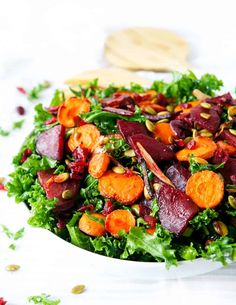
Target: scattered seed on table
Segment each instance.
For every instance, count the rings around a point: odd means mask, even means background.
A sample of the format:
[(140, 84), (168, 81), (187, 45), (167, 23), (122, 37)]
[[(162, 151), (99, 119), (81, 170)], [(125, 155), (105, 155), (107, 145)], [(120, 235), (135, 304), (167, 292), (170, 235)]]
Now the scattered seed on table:
[(86, 288), (85, 285), (78, 285), (74, 286), (71, 290), (71, 293), (74, 294), (80, 294), (84, 292)]

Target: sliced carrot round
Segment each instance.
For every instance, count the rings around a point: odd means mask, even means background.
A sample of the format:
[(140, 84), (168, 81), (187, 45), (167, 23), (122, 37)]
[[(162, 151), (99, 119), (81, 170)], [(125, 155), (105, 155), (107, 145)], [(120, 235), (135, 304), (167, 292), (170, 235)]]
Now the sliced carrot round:
[(127, 205), (131, 204), (141, 197), (144, 187), (144, 183), (141, 177), (133, 173), (125, 174), (119, 174), (112, 171), (107, 171), (99, 180), (98, 188), (102, 196), (117, 200), (117, 201)]
[(205, 171), (201, 171), (194, 174), (190, 177), (187, 183), (186, 188), (186, 193), (193, 201), (197, 205), (201, 208), (205, 209), (206, 208), (213, 208), (220, 204), (220, 203), (223, 198), (224, 194), (224, 183), (222, 178), (216, 173), (212, 171), (206, 170)]
[(59, 108), (57, 116), (59, 123), (64, 126), (68, 128), (74, 127), (76, 124), (76, 117), (80, 114), (85, 113), (90, 111), (90, 103), (86, 98), (82, 97), (81, 98), (75, 97), (71, 97), (62, 104)]
[(236, 147), (227, 143), (224, 141), (219, 141), (215, 144), (217, 144), (218, 148), (220, 148), (228, 152), (229, 155), (235, 155), (236, 153)]
[(182, 111), (184, 113), (189, 113), (191, 110), (193, 108), (201, 103), (203, 101), (197, 100), (193, 101), (191, 101), (186, 103), (177, 105), (174, 110), (176, 112)]
[(96, 213), (92, 213), (88, 215), (89, 214), (84, 213), (80, 219), (78, 224), (79, 230), (91, 236), (97, 237), (98, 236), (102, 236), (106, 233), (105, 224), (105, 216), (101, 215), (103, 214)]
[(199, 157), (203, 159), (207, 159), (213, 157), (214, 154), (217, 148), (217, 146), (213, 140), (207, 137), (199, 136), (195, 139), (196, 144), (194, 149), (191, 149), (185, 148), (176, 153), (176, 158), (180, 161), (188, 161), (190, 156), (193, 155), (196, 157)]
[(93, 155), (89, 162), (88, 169), (89, 174), (93, 177), (95, 178), (99, 178), (104, 175), (107, 170), (108, 167), (110, 162), (110, 158), (108, 154), (106, 153), (97, 153)]
[(85, 148), (91, 151), (93, 151), (96, 146), (100, 136), (100, 133), (98, 129), (94, 125), (90, 124), (86, 124), (79, 127), (75, 128), (73, 132), (68, 141), (68, 145), (69, 149), (73, 152), (79, 145), (83, 148)]
[(170, 124), (168, 123), (160, 123), (155, 126), (154, 135), (155, 138), (163, 143), (168, 145), (173, 143), (173, 133), (170, 127)]
[(116, 237), (119, 237), (119, 231), (121, 230), (125, 230), (128, 234), (130, 230), (130, 229), (135, 226), (136, 223), (135, 218), (131, 212), (127, 210), (123, 210), (119, 209), (117, 210), (115, 210), (109, 214), (106, 218), (105, 225), (106, 231), (107, 231)]

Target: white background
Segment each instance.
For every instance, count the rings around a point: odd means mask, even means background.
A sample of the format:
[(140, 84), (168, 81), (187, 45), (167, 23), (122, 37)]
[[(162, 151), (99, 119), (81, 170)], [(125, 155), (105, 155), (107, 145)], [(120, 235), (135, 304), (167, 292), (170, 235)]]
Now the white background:
[[(222, 1), (169, 1), (148, 0), (142, 1), (122, 0), (118, 1), (44, 0), (0, 1), (0, 126), (10, 128), (12, 121), (18, 119), (15, 109), (16, 105), (24, 105), (27, 109), (26, 123), (21, 131), (16, 131), (8, 138), (0, 138), (0, 176), (6, 176), (11, 168), (11, 159), (32, 127), (32, 113), (33, 105), (17, 93), (15, 86), (29, 87), (45, 79), (53, 81), (54, 85), (61, 85), (66, 78), (81, 71), (109, 65), (103, 57), (102, 49), (105, 37), (112, 31), (125, 26), (156, 26), (173, 30), (182, 35), (190, 43), (191, 49), (189, 60), (196, 72), (213, 72), (225, 81), (225, 89), (233, 91), (236, 85), (236, 32), (235, 1), (226, 0)], [(26, 299), (29, 295), (46, 292), (61, 298), (63, 305), (120, 303), (127, 304), (159, 303), (168, 304), (175, 302), (179, 304), (235, 304), (236, 294), (236, 265), (209, 274), (189, 279), (153, 282), (130, 282), (127, 269), (127, 280), (122, 282), (115, 278), (109, 278), (104, 269), (104, 275), (98, 274), (88, 267), (86, 260), (71, 260), (63, 245), (59, 244), (44, 231), (28, 228), (25, 224), (28, 214), (23, 205), (17, 205), (1, 191), (0, 198), (0, 222), (15, 230), (26, 226), (26, 236), (18, 242), (16, 251), (8, 250), (9, 242), (0, 231), (0, 295), (9, 300), (9, 305), (27, 305)], [(81, 283), (89, 287), (83, 295), (71, 296), (69, 292), (71, 287)], [(7, 273), (3, 268), (10, 263), (21, 264), (21, 270), (14, 274)], [(51, 90), (42, 97), (43, 102), (47, 103)], [(159, 75), (147, 74), (153, 78)]]

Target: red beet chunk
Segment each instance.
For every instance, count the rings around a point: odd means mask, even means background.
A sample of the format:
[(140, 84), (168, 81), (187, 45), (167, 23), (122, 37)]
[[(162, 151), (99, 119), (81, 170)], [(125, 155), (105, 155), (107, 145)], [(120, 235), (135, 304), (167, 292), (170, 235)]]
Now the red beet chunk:
[(236, 184), (235, 178), (236, 174), (236, 159), (232, 158), (228, 158), (224, 166), (224, 168), (220, 169), (219, 170), (219, 171), (222, 175), (224, 177), (225, 183), (230, 184)]
[(229, 92), (220, 96), (214, 97), (206, 100), (206, 102), (212, 103), (215, 104), (219, 104), (225, 106), (234, 105), (235, 103), (235, 99), (234, 101), (232, 96)]
[[(219, 127), (220, 125), (220, 117), (217, 110), (213, 108), (209, 109), (206, 109), (204, 108), (200, 105), (197, 106), (192, 108), (190, 112), (190, 115), (194, 123), (195, 124), (201, 128), (206, 129), (210, 132), (215, 133)], [(210, 115), (211, 116), (207, 119), (203, 118), (201, 115), (202, 113), (206, 113)]]
[(178, 235), (184, 232), (189, 222), (194, 216), (198, 212), (198, 208), (186, 194), (168, 185), (163, 185), (160, 190), (158, 196), (159, 214), (159, 218), (162, 225), (164, 227), (169, 231)]
[(136, 134), (143, 134), (148, 136), (148, 132), (144, 124), (143, 124), (136, 122), (130, 122), (122, 120), (118, 120), (117, 123), (118, 128), (123, 138), (127, 141), (129, 141), (129, 137), (130, 137)]
[[(52, 182), (47, 185), (47, 181), (53, 176), (53, 170), (49, 170), (39, 171), (38, 174), (38, 178), (41, 185), (45, 191), (48, 199), (56, 198), (59, 199), (54, 210), (54, 212), (60, 212), (65, 211), (69, 209), (74, 206), (76, 197), (80, 189), (80, 185), (78, 181), (76, 180), (70, 179), (64, 182), (60, 183)], [(62, 192), (66, 190), (70, 190), (72, 193), (72, 198), (67, 200), (66, 200), (62, 198)]]
[(37, 139), (36, 144), (36, 149), (38, 154), (52, 158), (52, 159), (60, 161), (63, 157), (64, 143), (64, 139), (65, 129), (62, 125), (58, 125), (40, 134)]
[(131, 146), (134, 150), (137, 156), (141, 157), (137, 146), (136, 144), (138, 141), (151, 156), (156, 162), (171, 160), (175, 159), (175, 155), (171, 148), (164, 144), (159, 142), (153, 138), (145, 135), (143, 134), (136, 134), (130, 137), (129, 138), (129, 142)]
[(175, 163), (168, 168), (166, 172), (166, 175), (172, 182), (176, 187), (178, 189), (182, 191), (183, 193), (185, 190), (185, 189), (187, 182), (191, 175), (189, 171), (179, 163)]
[(236, 147), (236, 136), (235, 136), (228, 131), (229, 130), (225, 130), (220, 134), (220, 138), (228, 142), (228, 144), (230, 144)]

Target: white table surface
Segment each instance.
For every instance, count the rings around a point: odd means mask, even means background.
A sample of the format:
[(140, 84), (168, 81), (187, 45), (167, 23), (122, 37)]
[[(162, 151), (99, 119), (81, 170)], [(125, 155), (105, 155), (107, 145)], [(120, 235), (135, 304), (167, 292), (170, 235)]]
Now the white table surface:
[[(28, 101), (15, 90), (16, 86), (30, 87), (40, 81), (47, 79), (53, 81), (54, 86), (61, 85), (64, 79), (80, 71), (108, 65), (102, 55), (102, 48), (105, 36), (113, 30), (126, 26), (155, 26), (174, 30), (185, 37), (191, 45), (190, 61), (196, 72), (203, 71), (213, 72), (225, 80), (225, 89), (233, 91), (236, 85), (235, 73), (236, 69), (236, 24), (234, 1), (157, 1), (127, 1), (90, 1), (74, 0), (0, 1), (0, 127), (10, 128), (11, 122), (20, 119), (15, 112), (16, 105), (23, 105), (27, 108), (26, 122), (22, 130), (16, 131), (9, 137), (0, 139), (0, 177), (6, 177), (12, 168), (11, 159), (19, 148), (24, 138), (32, 128), (32, 116), (34, 104)], [(46, 231), (28, 227), (26, 223), (28, 212), (23, 205), (16, 205), (13, 199), (9, 199), (4, 192), (0, 192), (0, 224), (4, 224), (13, 230), (25, 227), (26, 233), (23, 239), (19, 240), (15, 252), (7, 248), (10, 242), (0, 231), (0, 297), (4, 297), (10, 305), (26, 305), (28, 296), (45, 292), (60, 298), (62, 305), (86, 304), (142, 304), (146, 303), (159, 304), (218, 304), (235, 304), (236, 296), (236, 263), (227, 267), (208, 274), (191, 278), (148, 283), (142, 282), (120, 281), (114, 277), (98, 274), (87, 268), (86, 262), (78, 258), (78, 262), (70, 261), (70, 256), (61, 244), (51, 239)], [(77, 284), (85, 284), (87, 288), (86, 292), (78, 296), (70, 295), (70, 289)], [(22, 267), (18, 272), (12, 273), (5, 271), (5, 266), (9, 264), (18, 264)], [(53, 89), (42, 95), (42, 100), (46, 105)], [(161, 76), (150, 73), (148, 76), (155, 78)]]

